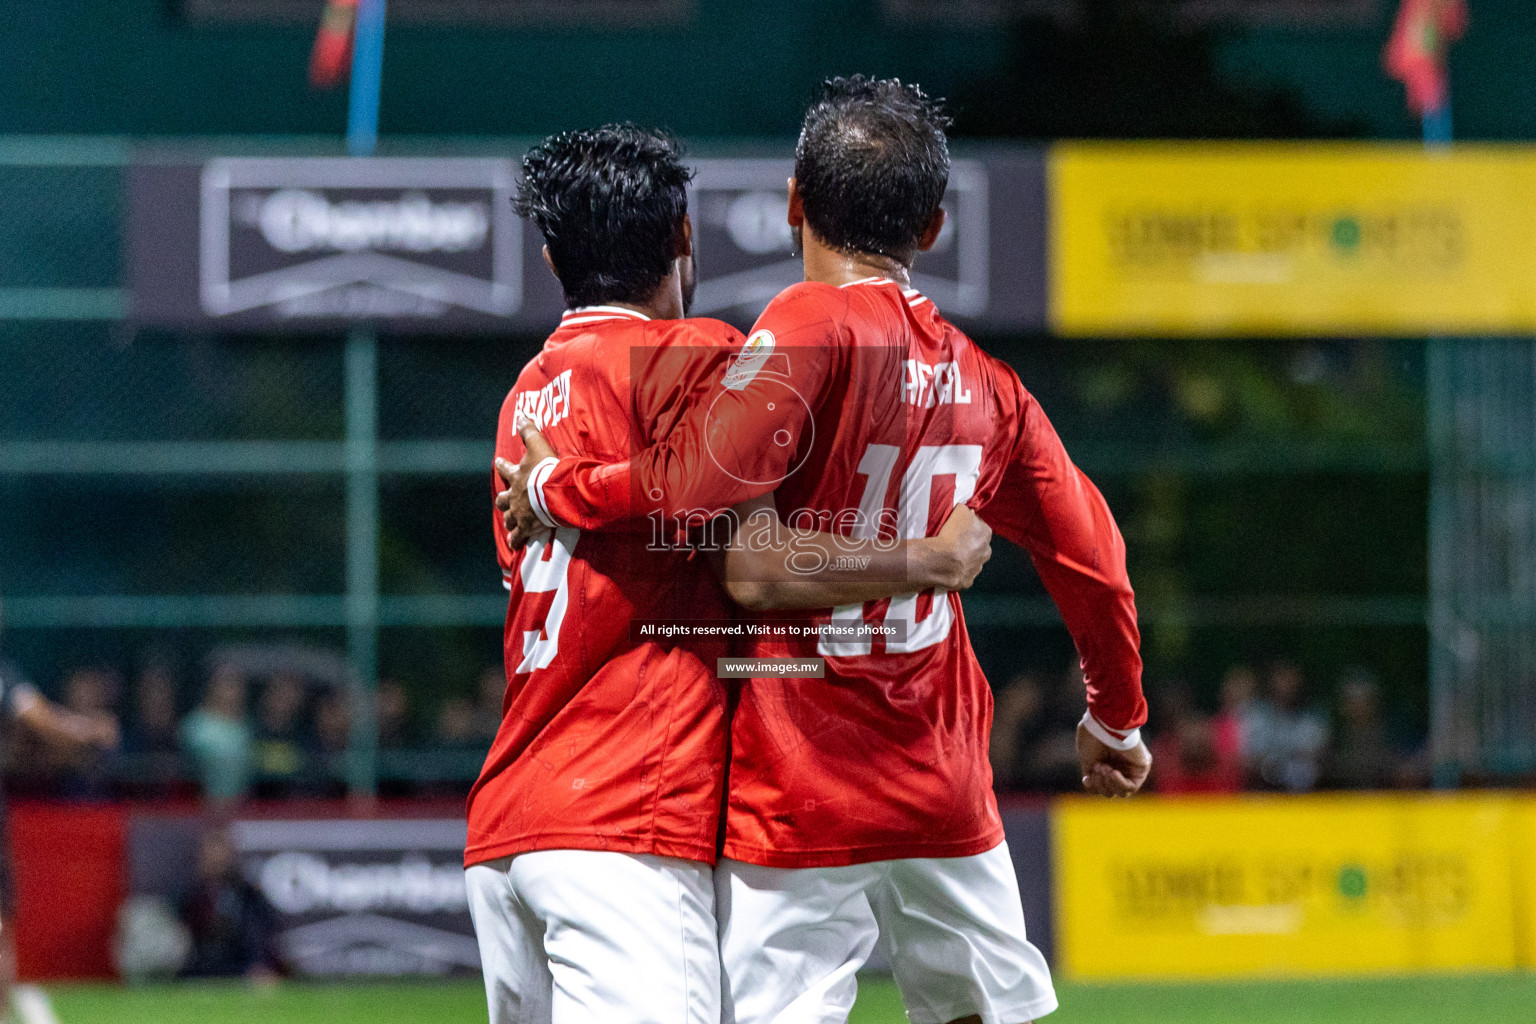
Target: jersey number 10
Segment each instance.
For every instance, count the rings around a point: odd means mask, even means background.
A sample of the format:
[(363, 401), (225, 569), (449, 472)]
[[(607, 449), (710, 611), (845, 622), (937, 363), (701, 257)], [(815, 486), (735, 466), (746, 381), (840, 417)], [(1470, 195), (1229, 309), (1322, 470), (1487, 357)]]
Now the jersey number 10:
[[(954, 476), (954, 492), (951, 508), (967, 501), (974, 493), (979, 476), (983, 448), (979, 445), (919, 446), (907, 466), (898, 496), (897, 527), (901, 539), (926, 537), (935, 479), (944, 476)], [(935, 588), (928, 617), (917, 621), (918, 592), (891, 597), (883, 622), (889, 625), (899, 622), (905, 626), (903, 637), (886, 641), (885, 650), (888, 654), (912, 653), (942, 642), (953, 627), (953, 612), (947, 591)], [(859, 540), (876, 537), (892, 476), (903, 450), (895, 445), (870, 444), (856, 470), (867, 478), (852, 535)], [(848, 657), (872, 654), (871, 639), (829, 640), (824, 638), (818, 642), (818, 654), (829, 657)], [(852, 628), (865, 621), (863, 604), (852, 604), (834, 608), (832, 623)]]

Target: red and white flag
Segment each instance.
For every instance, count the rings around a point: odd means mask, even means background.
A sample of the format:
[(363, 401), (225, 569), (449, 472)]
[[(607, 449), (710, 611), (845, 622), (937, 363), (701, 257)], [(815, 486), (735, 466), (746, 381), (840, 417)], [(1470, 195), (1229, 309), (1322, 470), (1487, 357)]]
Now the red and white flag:
[(1385, 67), (1391, 76), (1403, 82), (1407, 89), (1409, 106), (1418, 115), (1442, 110), (1448, 100), (1449, 92), (1446, 56), (1450, 43), (1461, 37), (1467, 28), (1468, 12), (1465, 0), (1403, 0), (1393, 31), (1384, 54)]
[(309, 69), (309, 81), (316, 88), (332, 88), (346, 79), (352, 55), (353, 40), (357, 17), (358, 0), (327, 0), (312, 51)]

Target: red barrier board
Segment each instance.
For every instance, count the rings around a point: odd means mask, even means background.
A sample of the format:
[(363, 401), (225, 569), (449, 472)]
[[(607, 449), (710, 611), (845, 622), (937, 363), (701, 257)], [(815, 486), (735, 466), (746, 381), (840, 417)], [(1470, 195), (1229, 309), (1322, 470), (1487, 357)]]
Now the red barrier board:
[(115, 976), (111, 951), (117, 911), (126, 891), (125, 837), (128, 812), (122, 807), (18, 803), (11, 809), (10, 834), (16, 881), (15, 930), (19, 976), (23, 979), (101, 979)]
[[(129, 827), (133, 821), (159, 817), (198, 823), (205, 809), (193, 802), (96, 805), (20, 801), (10, 811), (10, 852), (14, 868), (16, 905), (13, 918), (0, 923), (16, 937), (19, 976), (25, 980), (106, 979), (115, 977), (112, 953), (117, 911), (130, 889)], [(384, 802), (357, 804), (335, 801), (256, 803), (241, 808), (241, 819), (387, 819), (419, 817), (463, 817), (462, 800)], [(187, 860), (171, 866), (189, 876), (195, 867), (195, 843), (186, 847)]]

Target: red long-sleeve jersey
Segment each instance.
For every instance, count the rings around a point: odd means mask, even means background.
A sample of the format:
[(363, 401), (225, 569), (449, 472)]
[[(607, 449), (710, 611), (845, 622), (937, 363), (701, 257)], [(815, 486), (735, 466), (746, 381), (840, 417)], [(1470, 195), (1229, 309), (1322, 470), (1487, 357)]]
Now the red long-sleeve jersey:
[[(725, 642), (639, 638), (631, 624), (689, 608), (698, 618), (728, 619), (730, 604), (703, 560), (653, 544), (645, 531), (590, 533), (564, 526), (513, 553), (497, 512), (493, 524), (498, 558), (511, 595), (505, 630), (506, 694), (499, 731), (469, 799), (467, 866), (533, 849), (570, 848), (654, 854), (715, 862), (728, 730), (726, 692), (714, 673)], [(508, 395), (498, 424), (497, 455), (517, 463), (524, 451), (513, 420), (521, 412), (562, 451), (599, 459), (620, 459), (668, 434), (687, 408), (705, 396), (742, 336), (727, 324), (706, 320), (652, 321), (619, 306), (570, 311)]]
[[(1101, 494), (1071, 462), (1043, 411), (1009, 367), (981, 351), (922, 296), (881, 278), (839, 287), (810, 283), (794, 286), (771, 304), (713, 392), (659, 444), (618, 465), (566, 458), (543, 479), (537, 499), (551, 519), (597, 529), (636, 515), (714, 511), (773, 489), (781, 517), (856, 536), (922, 537), (936, 533), (955, 504), (969, 503), (996, 532), (1027, 550), (1079, 647), (1094, 722), (1112, 737), (1135, 730), (1145, 719), (1134, 598), (1126, 573), (1123, 541)], [(987, 756), (992, 707), (989, 688), (969, 643), (958, 595), (929, 591), (814, 614), (821, 622), (881, 622), (899, 631), (887, 641), (756, 638), (742, 654), (826, 658), (825, 680), (752, 679), (744, 686), (733, 724), (725, 856), (793, 868), (910, 857), (962, 856), (984, 851), (1001, 839)]]

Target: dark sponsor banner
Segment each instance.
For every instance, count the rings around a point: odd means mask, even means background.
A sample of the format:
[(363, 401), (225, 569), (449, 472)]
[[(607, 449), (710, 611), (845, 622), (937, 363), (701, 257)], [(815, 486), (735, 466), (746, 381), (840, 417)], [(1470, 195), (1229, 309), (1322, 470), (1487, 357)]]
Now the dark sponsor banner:
[(1055, 963), (1055, 929), (1053, 901), (1053, 869), (1051, 839), (1051, 810), (1046, 800), (1035, 798), (1006, 797), (999, 800), (999, 811), (1010, 855), (1017, 873), (1028, 938), (1050, 962)]
[[(911, 282), (948, 317), (968, 327), (1041, 330), (1046, 322), (1046, 197), (1044, 150), (1011, 150), (955, 159), (944, 201), (947, 222), (933, 250), (916, 257)], [(698, 159), (689, 201), (697, 243), (699, 282), (693, 309), (694, 315), (716, 317), (746, 327), (781, 290), (804, 279), (787, 219), (787, 182), (794, 170), (791, 158), (777, 159)]]
[(968, 327), (1045, 332), (1048, 317), (1047, 254), (1048, 220), (1046, 150), (1001, 151), (977, 162), (985, 169), (988, 197), (988, 289), (984, 306), (978, 313), (957, 313), (954, 318)]
[(260, 889), (278, 914), (280, 951), (291, 969), (310, 977), (472, 974), (479, 970), (478, 948), (469, 914), (462, 861), (467, 829), (464, 820), (330, 820), (240, 821), (230, 830), (248, 879)]
[[(794, 173), (792, 160), (698, 160), (690, 205), (699, 242), (700, 279), (693, 312), (705, 316), (750, 316), (761, 310), (779, 291), (804, 278), (787, 219), (787, 181)], [(988, 305), (990, 257), (988, 175), (984, 165), (963, 159), (954, 163), (944, 204), (948, 218), (933, 250), (917, 258), (912, 284), (952, 317), (983, 315)]]
[[(934, 249), (915, 258), (912, 285), (929, 297), (945, 315), (961, 323), (983, 327), (1041, 329), (1046, 318), (1044, 154), (1040, 151), (1017, 151), (955, 160), (943, 205), (948, 216)], [(690, 204), (698, 241), (699, 283), (693, 312), (746, 324), (779, 292), (804, 278), (787, 220), (787, 181), (793, 172), (793, 160), (786, 159), (705, 159), (697, 162)]]
[[(129, 172), (128, 239), (131, 317), (137, 324), (236, 330), (332, 330), (356, 321), (403, 333), (544, 332), (555, 326), (562, 308), (560, 291), (540, 256), (541, 240), (510, 209), (517, 164), (511, 160), (459, 158), (215, 158), (199, 163), (157, 161), (149, 154)], [(1041, 151), (1001, 152), (955, 162), (946, 198), (947, 224), (933, 250), (917, 257), (912, 280), (946, 315), (969, 327), (1038, 330), (1046, 323), (1044, 155)], [(747, 326), (777, 293), (803, 277), (786, 216), (790, 159), (699, 159), (690, 198), (701, 275), (693, 313)]]
[(429, 330), (500, 329), (523, 305), (523, 229), (509, 204), (516, 171), (512, 161), (494, 159), (216, 158), (197, 166), (151, 164), (135, 167), (129, 179), (131, 317), (141, 323), (222, 325), (234, 329), (273, 327), (324, 329), (359, 320)]

